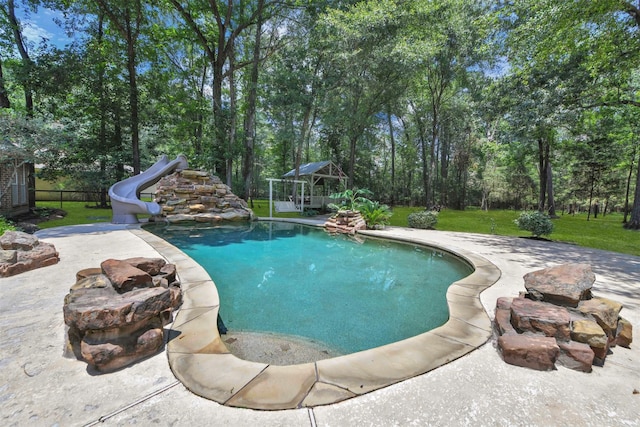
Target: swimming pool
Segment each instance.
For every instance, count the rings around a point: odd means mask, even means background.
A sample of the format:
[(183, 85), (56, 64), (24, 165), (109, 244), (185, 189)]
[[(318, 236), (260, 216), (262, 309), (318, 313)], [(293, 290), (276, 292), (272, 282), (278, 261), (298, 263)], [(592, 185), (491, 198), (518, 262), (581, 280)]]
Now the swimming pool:
[(257, 222), (238, 225), (215, 226), (202, 224), (155, 226), (146, 228), (175, 245), (204, 267), (215, 283), (220, 296), (220, 316), (230, 331), (262, 332), (298, 337), (326, 347), (333, 354), (347, 354), (380, 346), (408, 338), (442, 325), (449, 318), (445, 292), (452, 283), (470, 274), (473, 270), (466, 262), (443, 251), (423, 246), (370, 238), (355, 239), (344, 235), (330, 235), (321, 229), (299, 224), (272, 222)]
[[(191, 392), (226, 406), (270, 410), (292, 409), (330, 404), (355, 397), (430, 371), (465, 355), (487, 342), (492, 335), (491, 321), (480, 301), (480, 293), (498, 280), (501, 274), (500, 270), (488, 260), (462, 248), (431, 242), (428, 231), (391, 227), (384, 230), (370, 230), (358, 233), (437, 248), (460, 257), (473, 266), (474, 272), (449, 286), (446, 296), (450, 316), (445, 324), (422, 334), (376, 348), (308, 363), (282, 365), (247, 360), (232, 354), (215, 327), (220, 303), (217, 288), (204, 268), (179, 249), (162, 238), (132, 225), (129, 230), (145, 241), (170, 262), (176, 264), (183, 294), (183, 302), (167, 332), (167, 356), (172, 372)], [(322, 221), (286, 219), (285, 222), (302, 222), (321, 225)], [(372, 327), (385, 320), (381, 316)]]

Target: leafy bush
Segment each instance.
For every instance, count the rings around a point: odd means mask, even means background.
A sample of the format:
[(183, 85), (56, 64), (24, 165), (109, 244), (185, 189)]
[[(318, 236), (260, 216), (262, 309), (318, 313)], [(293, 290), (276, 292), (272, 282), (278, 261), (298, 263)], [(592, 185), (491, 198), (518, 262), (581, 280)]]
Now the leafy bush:
[(434, 229), (437, 223), (438, 219), (438, 211), (422, 211), (411, 213), (408, 217), (408, 223), (409, 227), (413, 228), (422, 229)]
[(335, 199), (343, 199), (340, 204), (336, 204), (332, 203), (327, 205), (328, 208), (334, 210), (358, 210), (358, 205), (364, 203), (367, 199), (363, 196), (370, 196), (374, 194), (368, 189), (346, 189), (345, 191), (331, 194), (329, 197)]
[(368, 199), (364, 199), (359, 203), (357, 203), (357, 208), (360, 212), (367, 225), (367, 228), (374, 229), (381, 228), (389, 224), (390, 219), (393, 214), (388, 205), (381, 204), (377, 201), (372, 201)]
[(530, 212), (522, 212), (518, 218), (513, 222), (522, 230), (530, 231), (534, 237), (537, 237), (545, 235), (550, 235), (553, 231), (554, 224), (547, 215), (536, 211)]
[(8, 221), (3, 217), (0, 216), (0, 236), (4, 234), (5, 231), (10, 230), (15, 230), (15, 227)]

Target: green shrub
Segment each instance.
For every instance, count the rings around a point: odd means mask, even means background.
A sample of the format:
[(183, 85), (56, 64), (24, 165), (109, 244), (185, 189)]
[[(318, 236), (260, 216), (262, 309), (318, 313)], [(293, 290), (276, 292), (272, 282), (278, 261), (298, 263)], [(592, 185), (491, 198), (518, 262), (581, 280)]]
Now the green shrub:
[(553, 231), (554, 224), (547, 215), (536, 211), (530, 212), (522, 212), (518, 218), (514, 220), (515, 224), (522, 230), (530, 231), (534, 237), (537, 237), (545, 235), (550, 235)]
[(408, 223), (409, 227), (413, 228), (422, 229), (434, 229), (437, 223), (438, 219), (438, 211), (422, 211), (411, 213), (408, 217)]
[(393, 214), (388, 205), (381, 204), (377, 201), (372, 201), (368, 199), (364, 199), (359, 203), (357, 205), (357, 210), (359, 210), (369, 229), (377, 229), (389, 224), (389, 220)]
[(366, 189), (346, 189), (342, 192), (334, 193), (328, 197), (335, 199), (343, 199), (339, 204), (331, 203), (326, 206), (332, 210), (355, 210), (358, 208), (358, 204), (362, 203), (367, 200), (365, 196), (372, 196), (373, 194), (370, 190)]
[(15, 227), (8, 221), (3, 217), (0, 216), (0, 236), (4, 234), (5, 231), (10, 230), (15, 230)]

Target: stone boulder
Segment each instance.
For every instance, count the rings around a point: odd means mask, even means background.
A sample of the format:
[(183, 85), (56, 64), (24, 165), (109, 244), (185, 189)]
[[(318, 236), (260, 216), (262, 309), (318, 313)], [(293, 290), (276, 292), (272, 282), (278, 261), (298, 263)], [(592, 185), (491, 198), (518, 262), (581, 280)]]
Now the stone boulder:
[(495, 312), (494, 325), (499, 336), (506, 335), (514, 335), (518, 333), (515, 329), (511, 323), (511, 307), (513, 298), (500, 297), (497, 301)]
[(59, 262), (59, 255), (54, 246), (48, 243), (40, 242), (36, 236), (24, 232), (16, 231), (6, 231), (0, 238), (0, 277), (7, 277), (22, 273), (31, 270), (56, 264)]
[(591, 298), (593, 299), (582, 301), (578, 304), (578, 310), (585, 315), (589, 315), (593, 317), (606, 334), (611, 337), (614, 336), (617, 330), (619, 315), (623, 307), (620, 303), (604, 298)]
[(555, 369), (555, 363), (559, 353), (559, 347), (554, 338), (522, 335), (517, 334), (515, 335), (504, 335), (499, 337), (498, 341), (498, 345), (502, 352), (503, 358), (507, 363), (518, 366), (527, 367), (532, 369), (546, 371)]
[(553, 304), (571, 307), (576, 307), (581, 300), (589, 299), (591, 296), (591, 290), (592, 286), (595, 281), (595, 275), (592, 271), (590, 266), (586, 264), (564, 264), (559, 266), (543, 269), (529, 273), (524, 276), (525, 287), (531, 298), (535, 300), (548, 302)]
[(570, 318), (569, 313), (564, 307), (560, 307), (538, 301), (535, 301), (524, 298), (515, 298), (511, 304), (511, 323), (519, 333), (527, 333), (540, 334), (548, 337), (552, 337), (562, 341), (570, 341)]
[(629, 348), (632, 341), (632, 326), (630, 322), (625, 319), (621, 317), (619, 320), (618, 325), (616, 336), (616, 344), (624, 347)]
[(161, 350), (164, 344), (163, 326), (170, 322), (173, 312), (181, 303), (181, 293), (174, 264), (167, 264), (162, 258), (133, 258), (125, 260), (107, 260), (102, 263), (100, 268), (90, 268), (79, 271), (76, 275), (77, 280), (65, 298), (63, 309), (65, 323), (68, 327), (67, 338), (67, 354), (85, 361), (98, 372), (111, 372), (154, 354)]
[(575, 320), (572, 325), (571, 338), (577, 342), (587, 344), (594, 352), (595, 356), (598, 360), (599, 364), (603, 364), (609, 348), (609, 340), (607, 335), (601, 327), (593, 320), (585, 318), (586, 319)]
[(578, 371), (589, 373), (591, 372), (594, 361), (595, 354), (589, 345), (582, 343), (571, 341), (567, 342), (557, 341), (560, 351), (557, 363), (567, 368)]
[[(568, 264), (529, 273), (524, 276), (525, 286), (528, 292), (517, 298), (498, 297), (495, 310), (494, 329), (498, 336), (498, 346), (505, 362), (534, 369), (547, 370), (555, 368), (555, 364), (583, 372), (591, 372), (593, 365), (602, 366), (611, 348), (617, 345), (629, 347), (632, 341), (632, 325), (620, 316), (622, 305), (614, 301), (592, 296), (591, 290), (595, 277), (587, 264)], [(553, 348), (550, 339), (556, 344), (557, 354)]]

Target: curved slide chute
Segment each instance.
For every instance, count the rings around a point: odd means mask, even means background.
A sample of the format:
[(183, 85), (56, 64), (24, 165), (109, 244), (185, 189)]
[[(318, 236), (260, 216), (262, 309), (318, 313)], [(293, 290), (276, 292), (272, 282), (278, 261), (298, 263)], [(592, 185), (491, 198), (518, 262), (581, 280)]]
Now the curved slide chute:
[(112, 223), (117, 224), (131, 224), (138, 223), (137, 214), (143, 214), (158, 215), (162, 212), (159, 204), (155, 202), (147, 202), (140, 200), (140, 192), (159, 181), (162, 177), (171, 173), (177, 170), (183, 170), (188, 168), (188, 163), (185, 155), (178, 155), (175, 160), (169, 161), (166, 155), (163, 155), (156, 163), (146, 170), (138, 175), (132, 176), (111, 186), (109, 190), (109, 196), (111, 200), (112, 212)]

